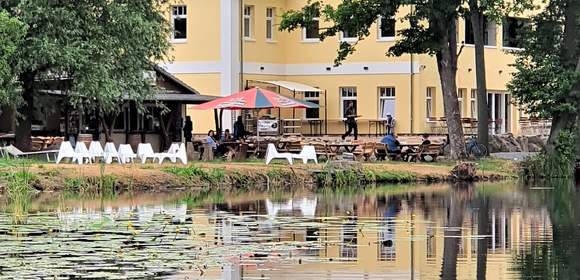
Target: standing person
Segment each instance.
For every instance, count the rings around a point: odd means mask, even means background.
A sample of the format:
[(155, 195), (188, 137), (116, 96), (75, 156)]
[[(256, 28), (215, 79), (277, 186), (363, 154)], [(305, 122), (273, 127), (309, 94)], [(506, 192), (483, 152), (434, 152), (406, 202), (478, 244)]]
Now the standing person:
[(394, 134), (394, 130), (395, 122), (394, 117), (393, 119), (392, 115), (388, 114), (386, 120), (386, 133), (387, 135), (392, 134)]
[(190, 116), (186, 116), (185, 125), (184, 123), (183, 129), (185, 141), (186, 143), (191, 142), (192, 142), (192, 136), (193, 124)]
[(356, 118), (358, 117), (356, 114), (356, 109), (353, 101), (349, 102), (345, 111), (347, 130), (343, 136), (342, 134), (342, 139), (345, 140), (345, 138), (354, 132), (354, 139), (357, 140), (358, 138), (358, 127), (356, 122)]
[(242, 120), (242, 116), (238, 116), (237, 120), (234, 124), (234, 133), (233, 135), (235, 140), (243, 139), (246, 135), (248, 133), (246, 133), (244, 124)]

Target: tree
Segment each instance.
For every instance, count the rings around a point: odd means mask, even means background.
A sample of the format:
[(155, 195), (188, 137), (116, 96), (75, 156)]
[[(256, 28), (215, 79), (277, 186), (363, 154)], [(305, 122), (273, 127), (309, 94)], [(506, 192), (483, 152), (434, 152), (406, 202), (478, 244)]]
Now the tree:
[(23, 24), (15, 18), (12, 17), (5, 11), (0, 10), (0, 106), (12, 103), (18, 100), (16, 90), (17, 86), (15, 76), (12, 67), (10, 67), (10, 61), (22, 39), (25, 33), (25, 28)]
[[(410, 5), (412, 12), (405, 16), (403, 20), (408, 21), (411, 26), (399, 32), (400, 38), (388, 51), (388, 55), (400, 56), (406, 53), (428, 54), (436, 57), (443, 95), (445, 117), (447, 121), (451, 152), (451, 157), (455, 159), (462, 159), (466, 157), (465, 143), (458, 102), (456, 80), (458, 52), (457, 31), (457, 20), (462, 10), (462, 0), (428, 0), (424, 1), (404, 0), (385, 1), (381, 0), (344, 0), (335, 8), (329, 5), (324, 6), (318, 1), (310, 3), (298, 11), (289, 11), (283, 14), (280, 29), (290, 31), (311, 25), (314, 17), (321, 16), (330, 23), (330, 27), (322, 29), (320, 36), (321, 41), (344, 30), (357, 35), (359, 41), (369, 36), (371, 25), (380, 17), (392, 17), (399, 8), (406, 5)], [(335, 64), (340, 64), (346, 57), (354, 52), (356, 44), (341, 41)]]
[(513, 93), (517, 102), (530, 114), (544, 118), (552, 118), (552, 124), (545, 151), (543, 171), (553, 177), (567, 177), (573, 175), (574, 152), (578, 155), (579, 146), (576, 141), (576, 151), (574, 151), (574, 136), (580, 142), (580, 135), (578, 123), (578, 115), (580, 108), (580, 51), (579, 38), (580, 22), (579, 18), (580, 4), (575, 0), (554, 0), (549, 2), (545, 9), (533, 18), (533, 23), (521, 41), (524, 49), (518, 52), (515, 66), (517, 71), (507, 88)]
[(15, 131), (16, 143), (19, 148), (26, 150), (30, 149), (31, 123), (34, 100), (34, 96), (42, 82), (57, 81), (67, 94), (67, 100), (75, 108), (86, 111), (98, 111), (102, 116), (115, 115), (122, 100), (130, 100), (139, 105), (153, 90), (143, 71), (152, 69), (151, 62), (165, 59), (170, 46), (168, 41), (170, 28), (162, 9), (168, 0), (73, 0), (51, 1), (23, 0), (0, 0), (0, 9), (5, 9), (29, 28), (12, 59), (13, 70), (22, 88), (21, 95), (23, 102), (17, 109), (21, 118)]

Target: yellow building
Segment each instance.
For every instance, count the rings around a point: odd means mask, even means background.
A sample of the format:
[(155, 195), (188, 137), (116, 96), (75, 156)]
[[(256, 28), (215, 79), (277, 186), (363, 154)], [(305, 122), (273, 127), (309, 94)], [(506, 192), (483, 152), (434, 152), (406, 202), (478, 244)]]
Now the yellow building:
[[(339, 41), (355, 41), (346, 34), (320, 42), (317, 38), (318, 31), (315, 27), (290, 33), (278, 31), (280, 15), (289, 10), (296, 10), (307, 4), (306, 0), (178, 0), (169, 10), (168, 15), (175, 30), (171, 39), (173, 46), (173, 61), (161, 65), (203, 94), (225, 96), (261, 81), (275, 81), (292, 82), (307, 86), (304, 90), (318, 88), (320, 92), (299, 93), (295, 96), (317, 102), (321, 105), (320, 111), (294, 111), (295, 117), (323, 120), (329, 134), (340, 134), (345, 130), (342, 121), (344, 107), (347, 102), (354, 101), (361, 118), (359, 122), (359, 134), (375, 133), (375, 127), (368, 127), (374, 121), (384, 119), (389, 113), (397, 120), (397, 133), (414, 133), (437, 132), (438, 119), (444, 115), (440, 83), (435, 58), (427, 55), (404, 55), (400, 57), (386, 57), (385, 53), (397, 38), (396, 32), (406, 24), (398, 20), (408, 12), (407, 8), (400, 9), (396, 19), (378, 19), (369, 37), (357, 44), (357, 51), (338, 67), (332, 67), (337, 52)], [(492, 128), (493, 133), (519, 133), (518, 120), (521, 114), (511, 102), (511, 97), (505, 88), (513, 70), (514, 57), (509, 51), (517, 50), (515, 41), (522, 19), (508, 18), (501, 24), (489, 23), (486, 32), (486, 51), (488, 99), (493, 121)], [(457, 83), (462, 115), (466, 117), (477, 117), (475, 89), (475, 65), (473, 39), (469, 22), (459, 20), (459, 42), (466, 42), (460, 56)], [(214, 127), (213, 112), (187, 110), (194, 121), (194, 133), (204, 133)], [(259, 83), (287, 94), (294, 93), (275, 83)], [(226, 112), (223, 117), (226, 129), (230, 124), (234, 113)], [(310, 133), (308, 123), (305, 119), (301, 131), (306, 134)], [(281, 117), (292, 117), (292, 112), (283, 112)], [(329, 4), (338, 4), (340, 0), (328, 0)]]

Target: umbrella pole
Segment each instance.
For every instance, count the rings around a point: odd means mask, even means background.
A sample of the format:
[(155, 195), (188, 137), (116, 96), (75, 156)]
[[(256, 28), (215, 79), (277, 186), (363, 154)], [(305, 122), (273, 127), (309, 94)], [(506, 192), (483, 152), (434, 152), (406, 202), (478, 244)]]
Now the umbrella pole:
[(256, 109), (256, 125), (257, 141), (257, 145), (256, 150), (258, 154), (260, 151), (259, 149), (260, 147), (259, 129), (259, 111), (260, 110)]

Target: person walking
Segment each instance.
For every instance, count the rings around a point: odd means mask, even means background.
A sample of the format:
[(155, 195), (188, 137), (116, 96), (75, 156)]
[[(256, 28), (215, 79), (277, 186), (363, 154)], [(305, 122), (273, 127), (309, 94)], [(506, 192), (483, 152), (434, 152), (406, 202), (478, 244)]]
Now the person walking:
[(360, 116), (356, 116), (356, 109), (353, 101), (349, 102), (345, 111), (347, 129), (344, 135), (342, 135), (342, 139), (345, 140), (347, 136), (351, 135), (354, 131), (354, 139), (357, 140), (358, 138), (358, 127), (356, 122), (356, 118)]
[(184, 123), (183, 129), (185, 141), (186, 143), (191, 142), (192, 142), (192, 136), (193, 124), (190, 116), (186, 116), (185, 125)]

